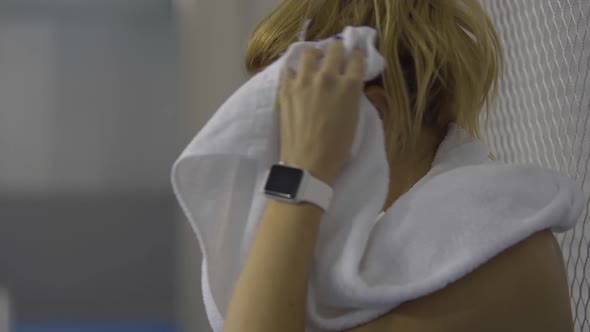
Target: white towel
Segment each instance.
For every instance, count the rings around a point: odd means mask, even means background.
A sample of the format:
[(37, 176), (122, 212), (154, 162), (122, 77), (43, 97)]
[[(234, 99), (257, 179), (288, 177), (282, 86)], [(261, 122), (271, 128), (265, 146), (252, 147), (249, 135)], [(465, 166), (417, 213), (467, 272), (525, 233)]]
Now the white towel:
[[(361, 101), (359, 121), (350, 156), (338, 175), (330, 208), (322, 217), (308, 290), (307, 331), (338, 331), (362, 324), (392, 310), (403, 302), (429, 294), (462, 277), (494, 256), (537, 231), (549, 228), (555, 232), (564, 232), (574, 226), (583, 209), (583, 193), (572, 180), (554, 172), (531, 165), (506, 165), (488, 160), (489, 150), (484, 142), (471, 139), (463, 129), (453, 126), (438, 150), (430, 172), (409, 191), (398, 199), (377, 222), (388, 192), (389, 170), (385, 154), (384, 135), (377, 111), (363, 94)], [(303, 47), (312, 45), (325, 50), (330, 40), (316, 42), (296, 42), (275, 62), (241, 86), (219, 109), (183, 152), (173, 167), (172, 181), (175, 193), (197, 236), (203, 254), (202, 285), (207, 314), (214, 331), (222, 331), (223, 319), (236, 281), (247, 255), (256, 229), (268, 201), (262, 192), (265, 171), (279, 160), (279, 122), (274, 108), (281, 70), (287, 65), (296, 70)], [(347, 56), (354, 46), (367, 51), (366, 82), (381, 74), (384, 67), (383, 58), (374, 47), (376, 31), (368, 27), (346, 27), (342, 34)]]

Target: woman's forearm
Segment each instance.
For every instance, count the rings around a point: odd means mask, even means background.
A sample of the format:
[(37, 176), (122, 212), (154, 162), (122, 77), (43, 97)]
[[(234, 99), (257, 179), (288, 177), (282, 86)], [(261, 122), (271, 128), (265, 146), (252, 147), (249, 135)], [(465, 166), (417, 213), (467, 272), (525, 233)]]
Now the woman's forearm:
[(225, 319), (224, 332), (267, 332), (284, 331), (303, 332), (305, 328), (305, 312), (308, 279), (312, 265), (314, 249), (319, 225), (323, 210), (310, 203), (293, 204), (270, 200), (265, 210), (247, 259), (235, 287)]

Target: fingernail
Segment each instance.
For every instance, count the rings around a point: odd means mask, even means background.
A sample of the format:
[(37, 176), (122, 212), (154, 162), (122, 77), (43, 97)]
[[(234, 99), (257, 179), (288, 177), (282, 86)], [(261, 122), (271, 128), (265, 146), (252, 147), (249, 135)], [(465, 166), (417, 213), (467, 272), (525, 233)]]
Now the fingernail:
[(335, 39), (342, 39), (342, 37), (338, 35), (336, 35), (331, 38)]

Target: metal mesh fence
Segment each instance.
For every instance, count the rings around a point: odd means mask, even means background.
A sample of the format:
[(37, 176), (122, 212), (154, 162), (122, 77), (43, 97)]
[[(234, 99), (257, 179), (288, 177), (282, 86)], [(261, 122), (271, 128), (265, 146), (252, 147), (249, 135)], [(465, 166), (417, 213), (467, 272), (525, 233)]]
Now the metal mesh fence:
[[(543, 167), (554, 169), (575, 179), (590, 198), (590, 35), (589, 31), (590, 0), (480, 0), (492, 18), (503, 44), (506, 66), (497, 104), (490, 114), (488, 127), (484, 134), (497, 158), (508, 163), (536, 163)], [(589, 201), (576, 227), (568, 232), (556, 235), (562, 248), (569, 278), (571, 299), (576, 332), (590, 331), (590, 280), (589, 246), (590, 240)]]

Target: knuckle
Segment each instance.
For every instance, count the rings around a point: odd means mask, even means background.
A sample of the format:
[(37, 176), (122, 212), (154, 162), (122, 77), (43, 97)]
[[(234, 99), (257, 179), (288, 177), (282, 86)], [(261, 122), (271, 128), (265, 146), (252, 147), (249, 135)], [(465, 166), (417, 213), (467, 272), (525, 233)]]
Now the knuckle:
[(303, 52), (303, 56), (307, 57), (311, 55), (312, 55), (312, 49), (308, 47), (304, 49)]
[(333, 82), (335, 79), (335, 75), (331, 72), (323, 70), (321, 71), (319, 71), (316, 76), (316, 79), (319, 83), (324, 84)]
[(313, 57), (319, 54), (319, 50), (317, 48), (313, 47), (306, 47), (303, 52), (304, 55), (309, 57)]
[(356, 88), (361, 85), (363, 81), (362, 78), (355, 76), (348, 76), (344, 78), (344, 84), (349, 88)]

